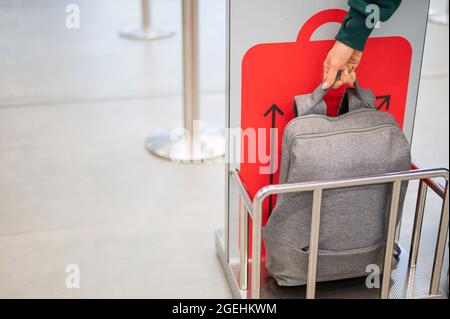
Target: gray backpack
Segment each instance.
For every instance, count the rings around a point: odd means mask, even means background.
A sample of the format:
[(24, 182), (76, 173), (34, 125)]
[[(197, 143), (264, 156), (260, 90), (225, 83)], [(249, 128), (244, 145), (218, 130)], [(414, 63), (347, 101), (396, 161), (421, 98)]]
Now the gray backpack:
[[(279, 184), (294, 183), (360, 177), (409, 170), (411, 163), (411, 152), (409, 143), (398, 124), (390, 114), (377, 111), (375, 107), (375, 98), (370, 90), (362, 90), (356, 83), (355, 88), (348, 89), (341, 103), (338, 117), (333, 118), (325, 116), (327, 108), (323, 98), (327, 92), (318, 87), (312, 94), (296, 97), (295, 99), (298, 116), (287, 125), (283, 138), (281, 167)], [(378, 265), (382, 269), (384, 254), (386, 232), (392, 184), (379, 185), (324, 191), (321, 217), (317, 282), (332, 281), (367, 276), (366, 270), (368, 265)], [(264, 230), (264, 238), (267, 256), (266, 268), (280, 286), (300, 286), (306, 284), (308, 269), (309, 247), (312, 206), (312, 193), (294, 193), (278, 195), (277, 203)], [(404, 183), (402, 187), (399, 217), (401, 214), (408, 184)]]

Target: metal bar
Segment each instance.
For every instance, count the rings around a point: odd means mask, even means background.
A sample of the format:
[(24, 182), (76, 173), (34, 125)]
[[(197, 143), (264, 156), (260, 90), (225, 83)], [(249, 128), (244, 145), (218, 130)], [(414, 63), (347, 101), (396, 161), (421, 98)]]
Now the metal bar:
[(231, 174), (238, 188), (239, 193), (241, 197), (241, 198), (246, 206), (247, 210), (251, 217), (253, 214), (253, 202), (250, 197), (240, 177), (239, 172), (237, 169), (231, 171)]
[[(356, 186), (366, 186), (372, 184), (377, 184), (390, 183), (398, 179), (405, 181), (416, 180), (420, 179), (433, 190), (442, 198), (445, 196), (445, 190), (430, 179), (433, 178), (446, 178), (449, 174), (448, 170), (444, 169), (424, 170), (416, 169), (412, 171), (402, 172), (392, 174), (350, 179), (317, 182), (305, 183), (281, 184), (268, 186), (262, 189), (263, 192), (269, 192), (271, 193), (267, 196), (285, 193), (313, 191), (317, 188), (327, 189), (351, 187)], [(252, 218), (253, 214), (253, 202), (245, 186), (242, 181), (238, 170), (235, 169), (230, 172), (238, 188), (239, 193), (242, 197), (247, 207), (248, 212)]]
[(412, 268), (416, 268), (417, 263), (420, 244), (423, 225), (424, 214), (425, 210), (428, 187), (424, 181), (420, 181), (418, 193), (418, 196), (416, 209), (414, 223), (413, 231), (412, 235), (410, 252), (409, 267)]
[(445, 189), (441, 186), (430, 179), (425, 179), (425, 184), (431, 189), (442, 199), (446, 198), (445, 197)]
[(264, 200), (267, 196), (263, 193), (258, 193), (255, 197), (254, 201), (253, 212), (254, 212), (252, 220), (253, 221), (252, 226), (252, 261), (251, 284), (251, 299), (260, 299), (261, 293), (260, 289), (261, 287), (261, 261), (262, 239), (262, 205)]
[[(422, 179), (422, 181), (438, 195), (442, 199), (446, 198), (445, 197), (445, 190), (442, 186), (435, 182), (431, 179)], [(419, 169), (418, 165), (414, 164), (412, 166), (413, 171), (414, 170), (419, 170)]]
[(230, 211), (231, 213), (230, 206), (231, 208), (230, 201), (230, 194), (231, 184), (230, 177), (228, 169), (229, 169), (228, 164), (226, 164), (226, 185), (225, 196), (226, 200), (225, 201), (224, 232), (224, 244), (225, 258), (228, 265), (230, 261)]
[(239, 240), (240, 256), (240, 262), (239, 283), (240, 289), (244, 290), (248, 290), (248, 254), (249, 256), (248, 249), (248, 225), (249, 217), (247, 212), (247, 208), (242, 199), (240, 199), (241, 203), (240, 218), (240, 226), (239, 224), (240, 230)]
[(307, 281), (307, 286), (306, 299), (315, 299), (317, 274), (318, 260), (319, 247), (320, 231), (321, 209), (322, 203), (322, 196), (323, 194), (322, 189), (316, 189), (313, 194), (313, 204), (312, 213), (311, 230), (309, 252), (308, 276)]
[(383, 270), (381, 290), (381, 299), (388, 299), (389, 295), (391, 276), (394, 249), (397, 218), (400, 200), (401, 186), (402, 182), (398, 180), (394, 182), (393, 187), (391, 198), (391, 204), (389, 216), (389, 220), (387, 232), (386, 247)]
[(406, 293), (406, 298), (409, 299), (413, 298), (414, 286), (414, 284), (416, 280), (416, 269), (414, 268), (410, 268), (408, 271), (408, 277)]
[(142, 25), (143, 29), (147, 31), (150, 30), (151, 26), (151, 22), (150, 9), (151, 5), (150, 4), (150, 0), (142, 0)]
[(397, 221), (397, 226), (395, 239), (395, 243), (399, 243), (400, 241), (402, 227), (402, 223), (403, 215), (399, 218), (401, 219)]
[(198, 0), (182, 0), (183, 18), (183, 81), (184, 103), (184, 127), (188, 133), (189, 139), (189, 150), (192, 156), (195, 149), (195, 144), (199, 142), (198, 130), (195, 127), (195, 123), (198, 123), (199, 119), (199, 45), (198, 10)]
[(449, 189), (448, 191), (449, 182), (447, 177), (446, 186), (446, 193), (442, 209), (441, 217), (437, 242), (432, 275), (430, 293), (432, 295), (436, 295), (438, 294), (441, 275), (445, 252), (447, 239), (447, 235), (449, 224)]
[[(230, 154), (232, 154), (230, 144), (230, 134), (226, 132), (225, 137), (225, 143), (226, 147), (225, 156), (226, 191), (225, 212), (225, 225), (224, 229), (226, 260), (228, 264), (230, 261), (230, 218), (231, 212), (230, 208), (231, 192), (231, 177), (230, 179), (231, 165)], [(230, 36), (231, 14), (231, 0), (226, 0), (226, 41), (227, 45), (226, 50), (226, 82), (225, 115), (225, 128), (230, 128), (230, 112), (230, 64)]]
[(336, 180), (315, 182), (284, 184), (266, 186), (259, 191), (260, 195), (264, 194), (268, 196), (272, 195), (299, 192), (304, 192), (313, 191), (318, 188), (325, 190), (330, 189), (334, 189), (373, 185), (390, 183), (397, 181), (401, 182), (413, 180), (419, 180), (435, 178), (443, 178), (448, 179), (449, 171), (445, 169), (426, 169), (424, 170), (418, 170), (381, 175), (374, 176), (370, 177), (354, 178), (340, 180)]

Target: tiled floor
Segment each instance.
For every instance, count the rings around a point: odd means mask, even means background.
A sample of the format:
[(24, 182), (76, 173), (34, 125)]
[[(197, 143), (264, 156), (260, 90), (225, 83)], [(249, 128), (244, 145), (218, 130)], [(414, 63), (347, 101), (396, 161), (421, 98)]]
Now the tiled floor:
[[(222, 165), (173, 165), (148, 155), (143, 146), (145, 136), (156, 128), (178, 126), (181, 118), (181, 84), (180, 35), (159, 42), (132, 42), (117, 37), (118, 28), (138, 19), (138, 1), (100, 0), (78, 0), (82, 15), (81, 30), (69, 30), (64, 27), (66, 1), (34, 0), (0, 0), (0, 298), (73, 298), (124, 297), (153, 298), (174, 297), (197, 298), (226, 298), (231, 296), (214, 250), (213, 232), (223, 224), (224, 192)], [(424, 166), (449, 166), (448, 27), (430, 25), (429, 29), (414, 140), (414, 157)], [(215, 125), (222, 126), (224, 115), (224, 0), (201, 1), (201, 25), (209, 25), (202, 29), (202, 117)], [(180, 29), (180, 8), (178, 0), (155, 0), (155, 24)], [(422, 258), (424, 269), (429, 269), (428, 257), (433, 248), (433, 237), (438, 201), (433, 199), (428, 205), (435, 211), (426, 226), (425, 247)], [(78, 264), (81, 270), (81, 289), (65, 289), (66, 264)], [(407, 216), (403, 234), (407, 234), (412, 218)]]
[[(1, 170), (0, 177), (1, 209), (0, 238), (0, 297), (158, 297), (224, 298), (230, 296), (214, 251), (213, 230), (222, 226), (224, 202), (223, 168), (217, 165), (195, 166), (174, 165), (154, 158), (147, 154), (143, 146), (144, 136), (166, 120), (166, 112), (152, 112), (152, 108), (175, 112), (179, 105), (180, 98), (163, 98), (144, 101), (110, 102), (2, 109), (0, 119)], [(75, 263), (81, 267), (82, 289), (69, 291), (64, 285), (64, 266)], [(223, 105), (223, 95), (208, 95), (203, 100), (205, 104)], [(19, 122), (25, 117), (30, 119), (27, 123)]]

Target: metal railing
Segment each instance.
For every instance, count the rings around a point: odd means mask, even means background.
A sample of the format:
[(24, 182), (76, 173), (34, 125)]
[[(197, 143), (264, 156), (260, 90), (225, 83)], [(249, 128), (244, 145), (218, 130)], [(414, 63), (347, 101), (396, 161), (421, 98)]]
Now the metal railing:
[[(424, 215), (427, 190), (431, 189), (443, 199), (441, 215), (429, 294), (431, 297), (439, 294), (439, 286), (443, 264), (449, 223), (449, 171), (445, 169), (428, 169), (422, 170), (415, 167), (410, 171), (376, 176), (329, 181), (313, 182), (293, 184), (270, 185), (261, 189), (252, 201), (236, 169), (230, 173), (238, 188), (241, 206), (239, 219), (240, 223), (239, 243), (240, 251), (240, 267), (239, 286), (241, 290), (248, 290), (249, 278), (251, 283), (250, 293), (251, 299), (260, 299), (261, 295), (262, 219), (263, 203), (269, 196), (289, 193), (312, 192), (313, 196), (312, 218), (310, 240), (310, 249), (306, 298), (314, 300), (316, 293), (316, 284), (320, 231), (321, 207), (323, 194), (325, 190), (384, 184), (393, 184), (387, 235), (380, 298), (387, 299), (389, 296), (396, 228), (402, 182), (413, 181), (420, 181), (414, 226), (411, 243), (411, 254), (409, 262), (410, 269), (416, 267)], [(250, 216), (252, 220), (252, 246), (251, 279), (249, 275), (249, 233), (248, 226)], [(442, 178), (446, 181), (444, 189), (434, 182), (435, 178)]]

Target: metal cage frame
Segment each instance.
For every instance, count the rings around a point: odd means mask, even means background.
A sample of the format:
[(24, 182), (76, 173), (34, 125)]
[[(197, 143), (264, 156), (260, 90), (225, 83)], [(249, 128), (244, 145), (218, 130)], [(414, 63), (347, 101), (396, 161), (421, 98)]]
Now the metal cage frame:
[[(402, 172), (357, 178), (291, 184), (269, 185), (259, 190), (252, 200), (237, 170), (230, 171), (231, 179), (237, 186), (240, 200), (239, 223), (239, 275), (237, 279), (233, 274), (230, 263), (229, 248), (229, 225), (225, 226), (224, 245), (218, 248), (229, 282), (235, 289), (245, 293), (240, 295), (244, 298), (261, 299), (262, 231), (262, 211), (263, 203), (269, 196), (289, 193), (312, 192), (313, 198), (308, 275), (306, 289), (306, 299), (316, 299), (316, 282), (319, 247), (322, 196), (325, 190), (353, 187), (386, 184), (393, 184), (392, 193), (386, 239), (386, 245), (383, 269), (383, 274), (382, 278), (379, 298), (388, 300), (390, 293), (393, 255), (397, 229), (397, 221), (401, 187), (402, 182), (419, 181), (419, 186), (408, 266), (410, 270), (415, 270), (417, 262), (425, 210), (425, 206), (428, 188), (433, 190), (443, 201), (431, 280), (429, 284), (429, 294), (419, 298), (440, 298), (439, 288), (445, 253), (449, 223), (449, 169), (419, 169), (414, 164), (411, 171)], [(249, 255), (249, 218), (252, 218), (252, 260), (250, 266)], [(445, 179), (445, 187), (440, 186), (432, 180), (438, 178)], [(225, 222), (229, 224), (229, 215)]]

